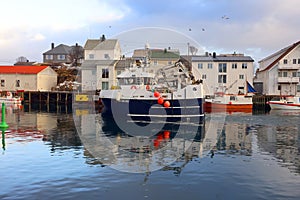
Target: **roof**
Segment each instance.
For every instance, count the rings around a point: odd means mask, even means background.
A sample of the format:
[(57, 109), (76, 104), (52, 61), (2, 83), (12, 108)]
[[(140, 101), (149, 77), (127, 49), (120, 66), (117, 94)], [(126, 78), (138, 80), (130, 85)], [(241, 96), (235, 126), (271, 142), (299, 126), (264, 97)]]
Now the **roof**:
[(58, 55), (56, 54), (65, 54), (63, 55), (69, 54), (72, 48), (72, 47), (62, 44), (59, 45), (48, 51), (42, 54)]
[(149, 57), (152, 59), (179, 59), (180, 57), (179, 53), (176, 53), (168, 50), (160, 49), (149, 49), (151, 50), (143, 49), (135, 49), (132, 57), (135, 58), (141, 58), (145, 57), (148, 51), (150, 51), (149, 53)]
[(299, 45), (300, 45), (300, 41), (297, 42), (291, 45), (276, 52), (270, 56), (269, 56), (266, 58), (258, 62), (261, 62), (274, 56), (278, 55), (280, 56), (276, 59), (266, 67), (262, 70), (260, 70), (260, 72), (265, 71), (270, 69), (275, 65), (284, 57)]
[(48, 67), (49, 66), (0, 66), (0, 74), (37, 74)]
[(134, 60), (130, 58), (125, 58), (127, 59), (119, 60), (116, 64), (116, 69), (123, 70), (128, 67), (129, 67), (130, 65), (131, 67), (134, 62)]
[(231, 55), (216, 55), (215, 57), (211, 56), (192, 56), (191, 61), (192, 59), (192, 62), (196, 61), (209, 62), (254, 62), (254, 61), (250, 56), (238, 55), (240, 54), (234, 55), (235, 54)]
[(118, 62), (115, 60), (84, 60), (81, 66), (81, 70), (92, 69), (96, 67), (98, 65), (106, 66), (110, 66), (114, 65), (114, 63)]
[(95, 48), (101, 41), (100, 39), (88, 39), (85, 44), (84, 47), (85, 50), (91, 50)]
[(117, 39), (107, 39), (101, 42), (96, 46), (92, 49), (97, 50), (111, 50), (115, 49), (115, 47), (118, 41)]

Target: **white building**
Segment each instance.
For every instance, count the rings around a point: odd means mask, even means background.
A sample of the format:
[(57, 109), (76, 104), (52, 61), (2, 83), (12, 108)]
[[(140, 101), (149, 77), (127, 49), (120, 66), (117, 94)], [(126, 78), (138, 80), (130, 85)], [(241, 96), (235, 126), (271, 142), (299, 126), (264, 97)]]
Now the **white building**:
[(246, 93), (247, 87), (247, 81), (252, 85), (253, 76), (254, 72), (254, 66), (253, 64), (254, 60), (249, 56), (245, 56), (242, 54), (223, 54), (219, 55), (206, 53), (205, 55), (201, 56), (194, 55), (189, 58), (192, 64), (192, 71), (196, 78), (197, 79), (203, 79), (205, 94), (208, 95), (212, 95), (216, 92), (223, 92), (231, 94)]
[(256, 76), (254, 79), (254, 86), (257, 91), (263, 94), (270, 95), (300, 95), (300, 85), (299, 81), (300, 73), (300, 40), (298, 42), (280, 50), (269, 56), (260, 61), (259, 62), (259, 68), (256, 72)]
[(0, 66), (0, 90), (3, 91), (13, 91), (11, 92), (18, 91), (50, 91), (57, 86), (57, 74), (51, 67), (47, 66)]
[(84, 46), (84, 51), (85, 59), (81, 66), (82, 90), (85, 91), (92, 91), (104, 89), (108, 89), (115, 84), (116, 77), (115, 66), (116, 62), (121, 59), (121, 50), (120, 45), (117, 39), (109, 39), (105, 40), (101, 39), (88, 39)]

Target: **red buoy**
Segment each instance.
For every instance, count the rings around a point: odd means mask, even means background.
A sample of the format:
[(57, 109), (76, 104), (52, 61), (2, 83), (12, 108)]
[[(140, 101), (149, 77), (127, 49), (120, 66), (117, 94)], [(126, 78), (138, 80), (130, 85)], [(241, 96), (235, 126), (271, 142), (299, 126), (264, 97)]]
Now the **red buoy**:
[(160, 98), (160, 93), (156, 91), (154, 93), (154, 97), (158, 98), (159, 96)]
[(164, 131), (163, 134), (165, 139), (169, 139), (170, 137), (170, 132), (168, 131)]
[(164, 99), (161, 97), (159, 97), (157, 101), (159, 105), (160, 104), (163, 104), (164, 103)]
[(166, 108), (170, 107), (170, 102), (169, 101), (165, 101), (164, 103), (164, 107), (166, 107)]

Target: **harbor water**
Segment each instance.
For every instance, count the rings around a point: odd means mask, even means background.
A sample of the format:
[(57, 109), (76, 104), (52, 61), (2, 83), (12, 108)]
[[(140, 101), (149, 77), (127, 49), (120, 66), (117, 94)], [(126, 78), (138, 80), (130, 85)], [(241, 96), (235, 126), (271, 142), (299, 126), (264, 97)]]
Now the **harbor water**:
[[(265, 113), (227, 113), (215, 143), (211, 143), (211, 148), (206, 151), (197, 148), (209, 137), (210, 132), (214, 127), (209, 128), (209, 121), (203, 125), (191, 151), (179, 152), (180, 156), (167, 165), (163, 165), (155, 170), (135, 173), (117, 169), (102, 161), (102, 158), (96, 158), (82, 140), (74, 119), (78, 115), (82, 115), (82, 112), (76, 112), (66, 108), (55, 109), (25, 108), (21, 110), (7, 109), (6, 114), (6, 121), (9, 127), (2, 136), (2, 147), (0, 157), (0, 199), (122, 199), (126, 200), (139, 199), (277, 199), (300, 199), (300, 111), (272, 111)], [(109, 119), (104, 123), (99, 123), (99, 131), (109, 137), (115, 138), (114, 131), (122, 133), (116, 128), (116, 124)], [(123, 159), (121, 165), (130, 167), (133, 162)], [(206, 119), (213, 117), (214, 113), (206, 113)], [(142, 153), (135, 153), (138, 158)], [(171, 130), (171, 136), (168, 142), (173, 139)], [(126, 137), (120, 134), (121, 139)], [(102, 121), (101, 114), (98, 119)]]

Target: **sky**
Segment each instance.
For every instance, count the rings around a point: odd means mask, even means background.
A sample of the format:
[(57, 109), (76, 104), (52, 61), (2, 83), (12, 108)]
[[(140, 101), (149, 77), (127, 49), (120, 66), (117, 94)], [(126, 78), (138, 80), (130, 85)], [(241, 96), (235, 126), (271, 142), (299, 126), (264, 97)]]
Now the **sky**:
[(23, 56), (32, 61), (41, 62), (43, 53), (49, 50), (52, 42), (56, 45), (62, 44), (71, 45), (77, 44), (84, 46), (87, 39), (98, 39), (104, 34), (107, 39), (112, 38), (119, 38), (123, 53), (129, 56), (131, 49), (142, 47), (147, 43), (153, 48), (178, 48), (184, 54), (188, 44), (197, 47), (199, 56), (205, 52), (228, 53), (242, 53), (252, 57), (257, 62), (275, 52), (300, 40), (300, 0), (187, 0), (183, 1), (171, 0), (153, 0), (149, 1), (135, 0), (29, 0), (2, 0), (0, 15), (0, 65), (14, 64), (19, 56)]

